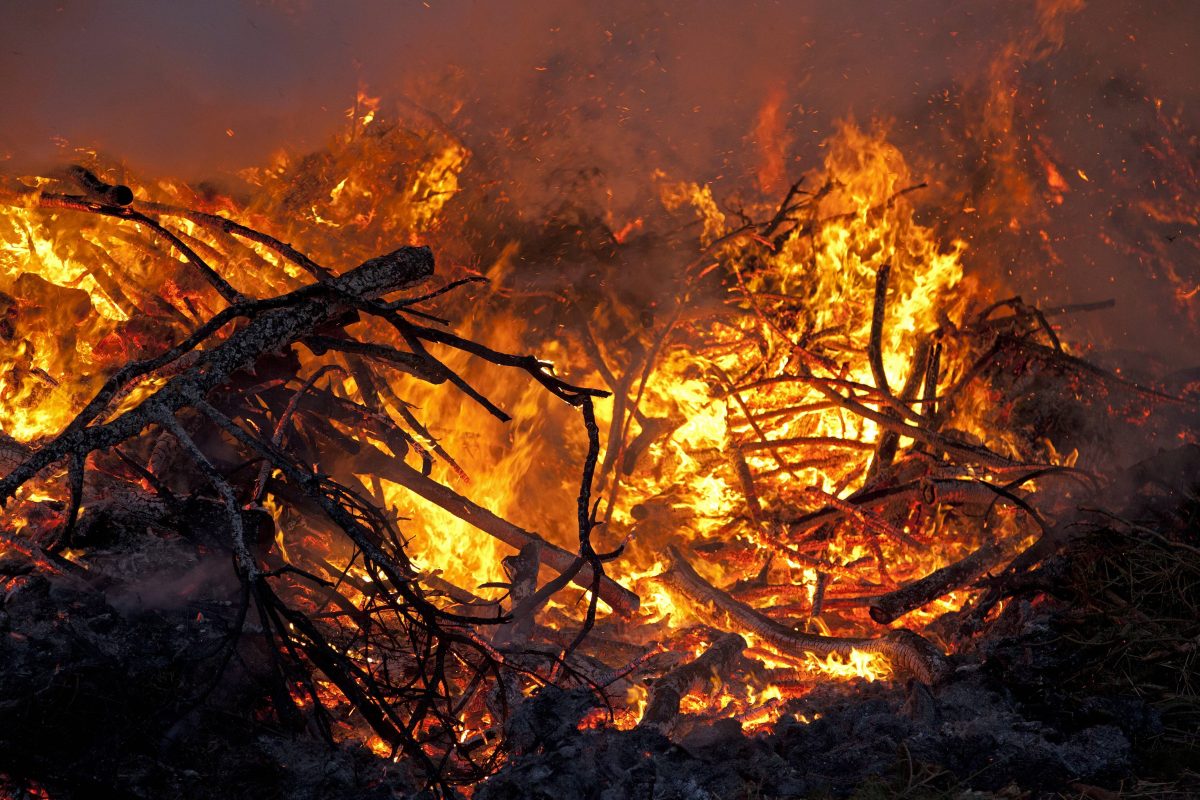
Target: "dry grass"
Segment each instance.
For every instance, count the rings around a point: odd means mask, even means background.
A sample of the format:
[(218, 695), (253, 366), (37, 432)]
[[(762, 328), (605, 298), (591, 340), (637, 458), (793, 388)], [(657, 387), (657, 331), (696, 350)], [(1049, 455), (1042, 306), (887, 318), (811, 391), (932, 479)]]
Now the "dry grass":
[(1105, 514), (1096, 529), (1076, 540), (1067, 551), (1072, 566), (1067, 580), (1068, 609), (1062, 621), (1066, 644), (1079, 648), (1082, 667), (1068, 677), (1067, 685), (1089, 692), (1135, 693), (1158, 711), (1164, 724), (1160, 734), (1139, 746), (1139, 773), (1162, 779), (1142, 781), (1121, 791), (1119, 797), (1166, 798), (1193, 796), (1200, 788), (1200, 777), (1191, 769), (1200, 762), (1200, 495), (1192, 491), (1174, 492), (1169, 509), (1160, 503), (1158, 510), (1137, 521)]

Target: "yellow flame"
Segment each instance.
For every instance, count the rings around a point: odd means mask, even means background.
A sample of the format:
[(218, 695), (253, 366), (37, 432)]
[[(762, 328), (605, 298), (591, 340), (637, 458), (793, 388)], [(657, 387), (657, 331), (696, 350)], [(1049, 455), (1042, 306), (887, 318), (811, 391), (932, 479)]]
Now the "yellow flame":
[(847, 657), (834, 653), (823, 659), (811, 653), (806, 654), (805, 666), (809, 671), (831, 677), (847, 679), (852, 678), (861, 678), (871, 682), (889, 678), (892, 673), (891, 666), (886, 657), (881, 654), (852, 649)]

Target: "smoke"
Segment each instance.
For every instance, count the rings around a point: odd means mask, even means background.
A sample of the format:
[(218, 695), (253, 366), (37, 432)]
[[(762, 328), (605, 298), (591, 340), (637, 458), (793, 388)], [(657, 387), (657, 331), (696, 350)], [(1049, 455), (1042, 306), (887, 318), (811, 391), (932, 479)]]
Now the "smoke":
[[(1165, 320), (1148, 343), (1166, 359), (1187, 329), (1189, 279), (1141, 257), (1146, 237), (1171, 235), (1145, 226), (1129, 197), (1172, 199), (1145, 154), (1157, 131), (1151, 109), (1157, 99), (1185, 132), (1200, 129), (1200, 61), (1193, 38), (1200, 29), (1200, 6), (1192, 2), (977, 2), (973, 3), (671, 2), (528, 0), (517, 5), (476, 2), (319, 2), (308, 0), (166, 4), (143, 0), (64, 2), (55, 4), (9, 3), (0, 37), (0, 170), (37, 172), (71, 159), (76, 147), (97, 148), (150, 173), (197, 179), (217, 177), (264, 162), (275, 149), (314, 150), (340, 125), (359, 88), (383, 98), (383, 108), (444, 123), (476, 153), (473, 170), (507, 183), (514, 201), (535, 207), (571, 190), (580, 168), (598, 171), (611, 209), (632, 214), (648, 200), (652, 171), (713, 184), (717, 194), (800, 174), (820, 164), (822, 143), (842, 117), (891, 119), (897, 143), (943, 188), (936, 199), (970, 207), (998, 191), (995, 141), (1008, 136), (1026, 174), (1045, 181), (1047, 158), (1070, 189), (1046, 207), (1044, 185), (1028, 196), (1027, 236), (1058, 244), (1059, 262), (1015, 247), (986, 263), (1032, 301), (1073, 302), (1107, 296), (1138, 299), (1082, 331), (1118, 347), (1150, 315)], [(960, 219), (959, 230), (980, 245), (1011, 222), (998, 214), (984, 224)], [(1011, 101), (1010, 116), (996, 115), (997, 98)], [(1196, 231), (1181, 221), (1175, 235)]]

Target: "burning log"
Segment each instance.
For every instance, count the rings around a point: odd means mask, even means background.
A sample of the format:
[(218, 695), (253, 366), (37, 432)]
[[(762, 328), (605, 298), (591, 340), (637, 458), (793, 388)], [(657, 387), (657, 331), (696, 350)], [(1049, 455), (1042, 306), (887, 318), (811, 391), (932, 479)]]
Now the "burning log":
[(871, 600), (868, 612), (874, 621), (885, 626), (907, 613), (931, 602), (951, 591), (967, 585), (996, 562), (1001, 555), (1001, 550), (993, 542), (988, 542), (961, 560), (938, 570), (917, 581)]
[(897, 668), (926, 683), (935, 684), (946, 678), (950, 670), (943, 654), (921, 636), (905, 629), (893, 630), (883, 637), (831, 637), (798, 632), (741, 603), (703, 579), (676, 548), (670, 547), (671, 568), (659, 578), (665, 583), (679, 590), (695, 602), (723, 616), (731, 623), (747, 633), (759, 637), (785, 654), (800, 656), (808, 652), (823, 658), (834, 655), (846, 658), (855, 650), (883, 655)]
[(747, 645), (745, 639), (737, 633), (726, 633), (715, 640), (706, 651), (693, 660), (676, 667), (654, 682), (645, 712), (638, 726), (665, 730), (670, 728), (678, 715), (682, 698), (698, 686), (727, 671), (737, 660)]
[[(395, 462), (389, 471), (388, 477), (418, 495), (432, 502), (479, 529), (519, 550), (531, 544), (538, 543), (541, 562), (561, 573), (566, 573), (574, 567), (577, 557), (547, 541), (535, 533), (527, 531), (507, 521), (449, 488), (401, 462)], [(640, 601), (637, 595), (604, 575), (600, 580), (599, 597), (619, 613), (627, 615), (637, 610)], [(590, 588), (596, 579), (590, 566), (582, 566), (571, 580), (582, 588)]]
[[(540, 562), (541, 540), (535, 540), (521, 548), (517, 555), (508, 557), (504, 560), (504, 566), (510, 578), (510, 604), (512, 609), (516, 609), (536, 591)], [(497, 628), (492, 644), (498, 647), (511, 646), (522, 647), (528, 640), (535, 623), (535, 610), (518, 616), (514, 614), (512, 620)]]
[(128, 206), (133, 202), (134, 196), (130, 187), (123, 185), (112, 185), (98, 178), (93, 172), (79, 165), (73, 165), (67, 169), (68, 175), (93, 198), (103, 203), (107, 203), (119, 206)]

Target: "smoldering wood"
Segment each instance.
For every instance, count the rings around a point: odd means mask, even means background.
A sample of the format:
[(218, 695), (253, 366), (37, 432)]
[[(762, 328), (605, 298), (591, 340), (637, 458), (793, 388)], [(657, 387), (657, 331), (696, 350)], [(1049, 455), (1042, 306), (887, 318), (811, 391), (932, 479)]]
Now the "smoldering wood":
[(717, 638), (700, 656), (673, 669), (654, 682), (651, 689), (647, 706), (638, 727), (669, 729), (679, 713), (682, 698), (707, 681), (725, 674), (736, 661), (748, 644), (739, 633), (727, 633)]
[(930, 603), (951, 591), (966, 586), (1000, 559), (1002, 551), (994, 542), (987, 542), (959, 561), (941, 568), (910, 584), (876, 598), (869, 603), (869, 614), (873, 620), (882, 625), (887, 625), (907, 613)]
[[(541, 540), (534, 540), (523, 546), (515, 556), (505, 557), (502, 563), (510, 582), (510, 607), (515, 610), (536, 591), (541, 560), (540, 551), (542, 544)], [(519, 617), (514, 614), (511, 621), (498, 627), (493, 637), (493, 644), (498, 647), (513, 646), (522, 648), (529, 639), (534, 627), (536, 617), (535, 610), (523, 611)]]
[[(536, 534), (519, 527), (405, 464), (398, 462), (393, 464), (389, 478), (491, 536), (518, 550), (534, 542), (539, 544), (541, 562), (563, 574), (574, 568), (577, 557)], [(630, 614), (637, 610), (640, 602), (638, 595), (605, 576), (600, 579), (599, 596), (620, 614)], [(583, 566), (570, 580), (582, 588), (590, 589), (595, 577), (590, 566)]]
[(67, 174), (83, 189), (91, 196), (98, 201), (119, 206), (128, 206), (133, 202), (134, 196), (131, 188), (127, 186), (118, 184), (110, 184), (102, 180), (87, 168), (79, 165), (73, 165), (67, 168)]
[(753, 476), (745, 459), (743, 446), (735, 444), (731, 448), (730, 459), (732, 463), (741, 488), (746, 510), (755, 528), (762, 528), (762, 504), (755, 486)]
[(812, 619), (819, 618), (823, 612), (826, 598), (826, 593), (828, 586), (830, 577), (829, 573), (823, 571), (817, 573), (817, 581), (812, 600), (809, 616)]
[(926, 683), (938, 683), (949, 674), (948, 663), (940, 650), (917, 634), (904, 629), (893, 630), (883, 637), (831, 637), (799, 632), (767, 617), (704, 580), (695, 570), (678, 549), (670, 547), (671, 568), (658, 578), (711, 612), (717, 612), (717, 619), (759, 637), (784, 653), (799, 656), (810, 653), (823, 658), (833, 654), (848, 659), (852, 650), (883, 654), (899, 670), (910, 674)]

